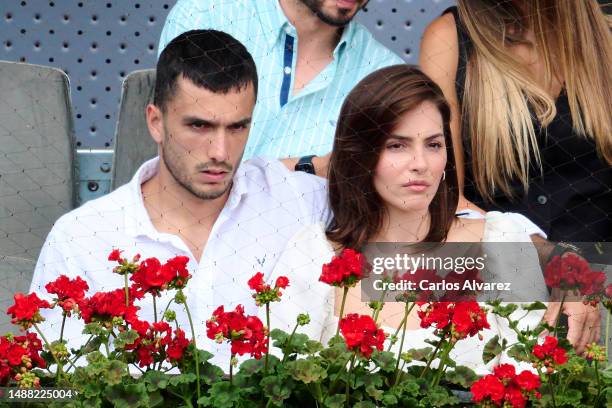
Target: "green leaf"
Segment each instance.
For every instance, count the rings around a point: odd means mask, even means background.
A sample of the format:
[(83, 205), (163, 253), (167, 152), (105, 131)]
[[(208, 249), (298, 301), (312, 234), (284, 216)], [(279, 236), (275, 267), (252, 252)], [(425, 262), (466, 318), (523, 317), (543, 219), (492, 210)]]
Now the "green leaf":
[(395, 405), (399, 404), (398, 403), (398, 400), (396, 396), (392, 393), (388, 392), (384, 394), (381, 401), (384, 406)]
[(88, 334), (93, 335), (100, 336), (104, 335), (105, 337), (107, 333), (107, 330), (98, 323), (95, 322), (93, 323), (86, 324), (83, 330), (83, 334)]
[(191, 373), (186, 373), (177, 375), (170, 377), (169, 383), (174, 386), (178, 386), (180, 384), (188, 384), (195, 383), (197, 378), (195, 374)]
[(170, 377), (167, 375), (159, 371), (148, 371), (142, 377), (145, 382), (148, 391), (151, 392), (157, 391), (159, 389), (164, 389), (168, 386)]
[(474, 371), (467, 367), (463, 366), (457, 366), (455, 370), (445, 373), (445, 380), (453, 384), (459, 385), (467, 389), (479, 378)]
[(327, 371), (313, 360), (295, 360), (297, 361), (292, 361), (285, 364), (289, 372), (295, 380), (300, 381), (306, 384), (317, 382), (327, 377)]
[(569, 389), (562, 393), (555, 394), (555, 401), (558, 406), (565, 405), (572, 406), (579, 406), (582, 399), (582, 393), (575, 389)]
[(537, 301), (526, 305), (522, 305), (521, 307), (522, 309), (527, 311), (542, 310), (546, 310), (547, 308), (547, 306), (543, 303), (539, 301)]
[(229, 382), (221, 381), (213, 384), (209, 390), (209, 395), (205, 397), (201, 397), (198, 401), (198, 403), (217, 408), (233, 408), (240, 400), (240, 389), (232, 386)]
[(126, 331), (120, 332), (118, 336), (115, 338), (114, 343), (116, 349), (124, 349), (126, 345), (131, 345), (137, 340), (139, 336), (136, 331), (130, 329)]
[(414, 349), (410, 349), (407, 351), (411, 356), (413, 360), (427, 362), (433, 350), (434, 349), (430, 347), (426, 347), (424, 348)]
[(263, 379), (260, 383), (265, 396), (272, 399), (272, 401), (278, 405), (283, 401), (291, 396), (291, 392), (294, 387), (294, 382), (290, 377), (278, 376), (268, 376)]
[(135, 384), (121, 384), (107, 387), (105, 391), (105, 397), (117, 408), (124, 408), (149, 407), (149, 399), (146, 387), (144, 383), (137, 383)]
[(380, 351), (376, 350), (371, 354), (371, 359), (382, 371), (387, 372), (391, 372), (395, 371), (396, 357), (395, 353), (390, 352), (386, 351)]
[(440, 406), (451, 405), (459, 403), (458, 398), (450, 394), (445, 388), (438, 386), (429, 391), (426, 396), (422, 399), (421, 403), (425, 406), (440, 407)]
[(315, 354), (323, 350), (324, 346), (319, 342), (314, 340), (307, 340), (304, 346), (304, 350), (306, 354)]
[(493, 313), (502, 317), (509, 317), (513, 312), (517, 310), (518, 306), (518, 305), (513, 303), (509, 303), (503, 305), (499, 304), (493, 307), (492, 311)]
[(264, 363), (263, 359), (250, 359), (243, 362), (240, 366), (239, 374), (245, 374), (251, 376), (256, 374), (262, 371), (264, 367)]
[(337, 395), (330, 396), (326, 398), (324, 402), (324, 406), (327, 408), (343, 408), (345, 403), (346, 398), (344, 394), (335, 394)]
[(163, 397), (159, 391), (149, 393), (149, 402), (148, 406), (149, 408), (153, 408), (158, 406), (162, 406), (164, 402), (164, 398)]
[(127, 364), (121, 361), (113, 360), (109, 362), (106, 372), (104, 374), (104, 378), (108, 385), (113, 385), (120, 384), (124, 376), (127, 375)]
[(358, 388), (362, 386), (368, 386), (372, 385), (376, 388), (381, 388), (383, 385), (383, 377), (377, 373), (360, 372), (356, 374), (355, 383), (355, 388)]
[(518, 344), (517, 344), (513, 346), (508, 350), (508, 356), (520, 362), (530, 362), (530, 354), (525, 347), (525, 346)]
[(377, 408), (375, 404), (369, 401), (360, 401), (353, 405), (353, 408)]
[(365, 387), (365, 389), (367, 394), (373, 398), (378, 401), (382, 399), (383, 395), (383, 390), (378, 389), (375, 385), (371, 384)]
[[(90, 353), (94, 351), (98, 351), (100, 347), (103, 343), (103, 339), (101, 337), (97, 336), (91, 339), (87, 344), (82, 347), (81, 347), (80, 351), (81, 355), (85, 355)], [(79, 351), (80, 350), (75, 350), (72, 355), (76, 355)]]
[(496, 335), (488, 341), (485, 346), (483, 350), (482, 357), (484, 363), (487, 364), (502, 352), (502, 347), (499, 341), (499, 335)]

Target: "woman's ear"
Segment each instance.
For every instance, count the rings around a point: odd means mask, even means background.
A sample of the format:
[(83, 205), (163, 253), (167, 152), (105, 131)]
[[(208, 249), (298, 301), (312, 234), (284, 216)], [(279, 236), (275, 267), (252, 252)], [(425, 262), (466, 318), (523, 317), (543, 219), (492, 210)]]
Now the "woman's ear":
[(147, 126), (151, 135), (155, 142), (159, 145), (163, 142), (164, 136), (164, 124), (163, 122), (164, 118), (163, 113), (160, 108), (153, 104), (148, 104), (146, 108), (146, 118)]

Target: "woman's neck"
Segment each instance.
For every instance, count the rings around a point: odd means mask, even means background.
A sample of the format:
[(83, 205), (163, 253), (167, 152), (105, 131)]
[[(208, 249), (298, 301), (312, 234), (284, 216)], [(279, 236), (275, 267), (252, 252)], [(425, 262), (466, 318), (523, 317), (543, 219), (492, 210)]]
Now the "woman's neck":
[(382, 242), (418, 242), (423, 241), (429, 232), (430, 224), (430, 216), (428, 210), (418, 211), (403, 211), (390, 209), (381, 229), (375, 238), (375, 241)]

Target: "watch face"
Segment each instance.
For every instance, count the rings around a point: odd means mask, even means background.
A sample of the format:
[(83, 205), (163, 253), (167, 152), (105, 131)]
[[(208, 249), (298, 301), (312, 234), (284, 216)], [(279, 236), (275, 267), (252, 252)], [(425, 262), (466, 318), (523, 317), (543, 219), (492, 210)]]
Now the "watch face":
[(315, 170), (313, 164), (311, 163), (299, 163), (295, 166), (295, 170), (297, 171), (301, 171), (312, 174), (315, 174)]

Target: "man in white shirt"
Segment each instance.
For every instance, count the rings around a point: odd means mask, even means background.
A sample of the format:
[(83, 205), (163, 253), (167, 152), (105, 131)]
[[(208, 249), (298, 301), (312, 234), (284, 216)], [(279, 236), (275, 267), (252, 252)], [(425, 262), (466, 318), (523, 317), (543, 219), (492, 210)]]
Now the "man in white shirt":
[[(91, 201), (61, 217), (50, 232), (39, 257), (30, 290), (49, 300), (43, 286), (63, 273), (72, 279), (80, 275), (90, 286), (89, 294), (123, 288), (123, 277), (112, 272), (113, 264), (106, 259), (113, 248), (121, 249), (127, 259), (139, 253), (143, 258), (156, 257), (162, 262), (178, 255), (190, 257), (188, 268), (193, 276), (184, 292), (194, 320), (198, 347), (216, 353), (215, 363), (225, 367), (229, 360), (229, 346), (217, 345), (205, 336), (205, 323), (217, 306), (225, 305), (227, 309), (243, 303), (247, 314), (258, 314), (246, 281), (259, 270), (269, 275), (286, 243), (301, 226), (327, 219), (325, 183), (323, 179), (300, 172), (290, 172), (281, 162), (256, 159), (240, 164), (247, 138), (257, 92), (257, 75), (254, 62), (243, 45), (227, 34), (212, 30), (194, 30), (177, 37), (164, 50), (158, 62), (154, 103), (147, 106), (146, 115), (149, 131), (159, 147), (159, 157), (144, 163), (130, 182), (104, 197)], [(72, 317), (63, 331), (69, 347), (77, 347), (84, 342), (83, 324)], [(62, 318), (60, 310), (45, 311), (43, 329), (50, 340), (58, 339)], [(147, 296), (139, 305), (139, 318), (153, 322), (152, 297)], [(189, 327), (182, 305), (173, 305), (180, 325), (189, 334)], [(163, 309), (175, 293), (167, 293), (157, 300), (158, 320)]]

